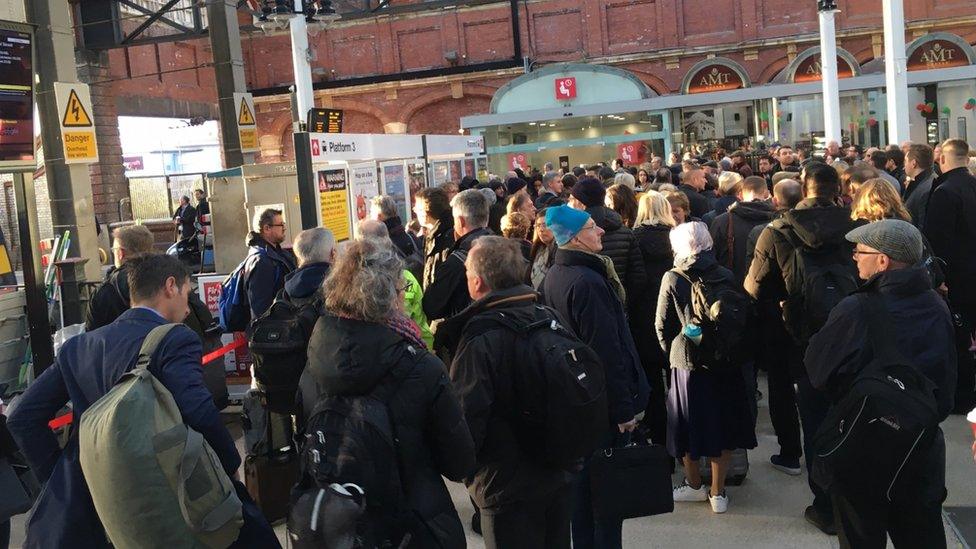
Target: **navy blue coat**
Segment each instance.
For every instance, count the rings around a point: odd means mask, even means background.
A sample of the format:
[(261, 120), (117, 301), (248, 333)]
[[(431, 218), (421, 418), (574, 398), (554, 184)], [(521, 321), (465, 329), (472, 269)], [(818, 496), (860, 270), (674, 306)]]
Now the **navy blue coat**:
[(605, 265), (594, 254), (561, 248), (556, 251), (555, 261), (544, 279), (541, 290), (545, 304), (555, 309), (569, 324), (569, 328), (603, 359), (606, 375), (610, 420), (615, 424), (629, 422), (637, 414), (646, 409), (649, 393), (649, 388), (624, 311), (624, 306), (616, 296), (607, 278)]
[[(135, 308), (124, 312), (114, 323), (68, 340), (62, 348), (54, 364), (32, 383), (8, 419), (8, 427), (38, 477), (47, 483), (29, 520), (25, 548), (91, 548), (108, 546), (80, 466), (77, 430), (62, 451), (47, 424), (68, 401), (72, 403), (76, 422), (92, 404), (108, 392), (126, 372), (134, 368), (143, 339), (154, 327), (167, 323), (160, 315), (146, 308)], [(187, 425), (201, 433), (217, 454), (226, 472), (233, 476), (241, 462), (234, 441), (221, 420), (210, 393), (204, 384), (201, 363), (202, 346), (199, 337), (184, 325), (173, 329), (158, 348), (150, 371), (172, 394)]]
[(262, 316), (272, 304), (278, 293), (284, 286), (286, 275), (295, 270), (295, 263), (290, 252), (268, 243), (257, 234), (252, 232), (248, 240), (249, 251), (245, 266), (245, 286), (252, 319)]

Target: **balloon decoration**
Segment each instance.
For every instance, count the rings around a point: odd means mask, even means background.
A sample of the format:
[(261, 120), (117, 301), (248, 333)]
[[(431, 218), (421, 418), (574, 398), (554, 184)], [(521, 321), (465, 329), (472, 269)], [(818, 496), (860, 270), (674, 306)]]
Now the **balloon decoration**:
[(930, 102), (928, 103), (920, 103), (916, 105), (916, 109), (920, 112), (924, 114), (931, 114), (935, 109), (935, 104)]
[(950, 107), (946, 106), (947, 107), (943, 107), (941, 111), (944, 115), (948, 116), (951, 114), (951, 110)]
[(966, 110), (976, 110), (976, 98), (971, 98), (965, 103), (964, 108)]

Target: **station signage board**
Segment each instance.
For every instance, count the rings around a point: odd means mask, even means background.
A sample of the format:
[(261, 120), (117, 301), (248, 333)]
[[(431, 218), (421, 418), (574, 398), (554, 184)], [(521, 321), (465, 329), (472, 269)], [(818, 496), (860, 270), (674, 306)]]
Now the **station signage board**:
[(315, 133), (329, 133), (331, 134), (342, 133), (343, 127), (343, 111), (338, 109), (311, 109), (308, 114), (308, 131)]
[(423, 144), (421, 135), (393, 134), (344, 134), (310, 133), (309, 136), (312, 161), (318, 163), (333, 161), (347, 161), (395, 159), (402, 158), (415, 158), (423, 156)]
[(65, 163), (70, 164), (90, 164), (98, 162), (98, 154), (92, 104), (88, 85), (80, 83), (68, 83), (54, 82), (54, 89), (58, 108)]
[(35, 165), (35, 149), (33, 120), (34, 106), (33, 81), (33, 32), (28, 25), (0, 21), (0, 169), (23, 168), (32, 169)]
[(247, 153), (251, 153), (259, 151), (258, 138), (254, 102), (252, 94), (248, 93), (234, 93), (235, 113), (236, 113), (241, 152)]

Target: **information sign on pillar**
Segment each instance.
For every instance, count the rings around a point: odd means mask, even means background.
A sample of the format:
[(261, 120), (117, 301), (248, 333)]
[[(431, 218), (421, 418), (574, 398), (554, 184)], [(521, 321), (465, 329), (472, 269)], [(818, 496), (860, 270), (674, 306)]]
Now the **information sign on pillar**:
[(92, 164), (98, 162), (98, 156), (92, 105), (88, 85), (80, 83), (65, 83), (55, 82), (54, 87), (55, 95), (60, 115), (60, 124), (65, 160), (65, 164)]
[(241, 152), (247, 153), (251, 153), (259, 151), (254, 103), (252, 94), (248, 93), (235, 93), (234, 97)]

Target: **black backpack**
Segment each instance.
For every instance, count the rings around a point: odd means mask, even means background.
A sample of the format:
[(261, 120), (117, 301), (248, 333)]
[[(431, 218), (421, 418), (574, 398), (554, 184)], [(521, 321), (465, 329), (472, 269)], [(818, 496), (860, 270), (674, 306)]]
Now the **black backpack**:
[(694, 355), (693, 361), (695, 366), (716, 369), (741, 366), (748, 351), (747, 339), (749, 335), (754, 311), (751, 300), (733, 280), (723, 277), (705, 280), (700, 277), (693, 278), (674, 268), (673, 272), (688, 281), (691, 286), (691, 298), (693, 322), (702, 329), (702, 338), (700, 343), (688, 348)]
[(495, 329), (507, 330), (515, 334), (514, 345), (518, 358), (511, 366), (512, 384), (516, 399), (509, 417), (521, 445), (528, 455), (547, 466), (563, 468), (571, 466), (581, 458), (590, 456), (600, 445), (608, 430), (609, 419), (604, 366), (596, 353), (561, 324), (554, 311), (536, 304), (534, 320), (528, 324), (522, 323), (501, 311), (469, 323), (464, 330), (469, 333), (480, 334)]
[(924, 456), (938, 429), (939, 419), (934, 383), (914, 367), (898, 350), (894, 343), (889, 315), (880, 297), (861, 294), (857, 299), (869, 318), (869, 343), (873, 349), (873, 360), (853, 380), (849, 388), (837, 402), (832, 405), (813, 441), (816, 457), (813, 463), (812, 478), (826, 490), (837, 483), (846, 490), (858, 490), (875, 494), (883, 493), (889, 501), (899, 495), (900, 479), (912, 479), (924, 464)]
[(283, 290), (268, 310), (260, 317), (252, 322), (246, 331), (249, 350), (253, 360), (254, 376), (260, 387), (267, 395), (268, 410), (283, 414), (298, 414), (295, 400), (300, 378), (306, 364), (308, 345), (316, 322), (320, 315), (322, 302), (320, 297), (299, 304), (285, 298)]
[(840, 244), (813, 249), (800, 242), (791, 228), (788, 227), (781, 231), (793, 245), (794, 250), (789, 260), (792, 265), (793, 276), (786, 280), (787, 298), (783, 306), (784, 326), (797, 343), (806, 344), (812, 336), (820, 330), (826, 322), (830, 312), (838, 303), (857, 289), (859, 285), (857, 272), (850, 254), (848, 247)]
[[(399, 458), (399, 443), (395, 421), (388, 403), (425, 353), (408, 344), (405, 355), (369, 393), (364, 395), (321, 395), (307, 421), (304, 438), (301, 442), (301, 471), (298, 484), (292, 494), (294, 507), (313, 493), (322, 497), (334, 496), (337, 485), (365, 502), (363, 513), (357, 516), (345, 514), (341, 517), (320, 517), (331, 528), (338, 528), (337, 520), (354, 520), (358, 547), (396, 547), (407, 546), (417, 523), (415, 515), (409, 510), (401, 481), (403, 474)], [(296, 516), (294, 510), (289, 519), (289, 532), (297, 536), (307, 518)], [(348, 530), (353, 526), (347, 525), (340, 530)], [(316, 546), (334, 546), (321, 543)]]

